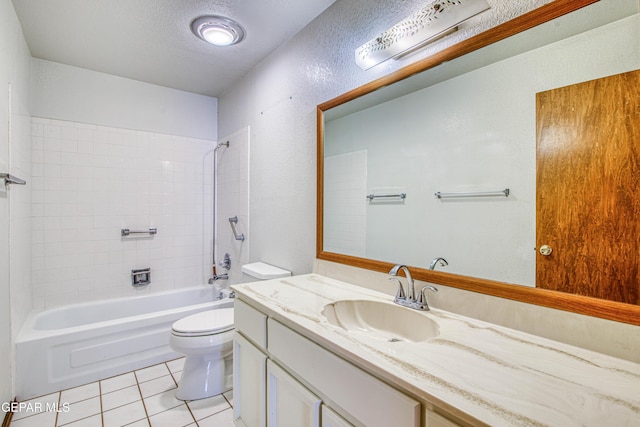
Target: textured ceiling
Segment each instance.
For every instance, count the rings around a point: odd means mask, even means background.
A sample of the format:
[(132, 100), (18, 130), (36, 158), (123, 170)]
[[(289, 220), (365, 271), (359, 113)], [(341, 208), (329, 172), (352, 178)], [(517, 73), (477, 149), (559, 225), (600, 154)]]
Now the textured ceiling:
[[(21, 24), (24, 35), (33, 57), (200, 94), (217, 97), (267, 55), (293, 36), (336, 0), (63, 0), (12, 0)], [(229, 47), (215, 47), (198, 39), (189, 31), (192, 19), (205, 14), (221, 15), (237, 20), (248, 33), (243, 43)]]

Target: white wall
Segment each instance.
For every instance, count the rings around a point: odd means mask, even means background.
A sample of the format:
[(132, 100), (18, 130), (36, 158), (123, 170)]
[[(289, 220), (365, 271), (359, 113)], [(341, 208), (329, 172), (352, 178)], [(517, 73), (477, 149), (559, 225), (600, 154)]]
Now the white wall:
[(354, 50), (359, 46), (419, 9), (425, 3), (418, 0), (391, 2), (383, 0), (339, 0), (290, 41), (277, 50), (245, 76), (242, 80), (219, 98), (219, 134), (227, 134), (246, 126), (251, 126), (250, 227), (252, 231), (251, 259), (265, 261), (293, 271), (296, 274), (310, 272), (315, 254), (316, 136), (316, 105), (430, 54), (436, 50), (542, 4), (548, 1), (528, 1), (512, 2), (490, 1), (494, 8), (466, 23), (458, 33), (400, 61), (389, 61), (363, 72), (354, 62)]
[(215, 140), (217, 136), (217, 99), (210, 97), (177, 90), (44, 60), (33, 58), (32, 63), (32, 89), (31, 94), (32, 116), (108, 126), (112, 127), (191, 137), (191, 138)]
[(30, 243), (30, 204), (31, 190), (29, 186), (30, 177), (30, 123), (28, 99), (30, 55), (21, 31), (20, 25), (10, 1), (2, 1), (0, 5), (0, 172), (9, 172), (28, 181), (28, 186), (11, 186), (8, 190), (0, 181), (0, 338), (0, 403), (13, 399), (12, 358), (14, 339), (31, 306), (31, 295), (30, 272), (31, 268)]

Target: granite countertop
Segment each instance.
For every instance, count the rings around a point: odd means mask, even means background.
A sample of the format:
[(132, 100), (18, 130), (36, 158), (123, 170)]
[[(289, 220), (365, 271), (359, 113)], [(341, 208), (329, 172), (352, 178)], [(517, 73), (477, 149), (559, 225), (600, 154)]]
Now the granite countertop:
[(330, 324), (322, 313), (325, 305), (341, 300), (361, 299), (390, 302), (390, 296), (315, 274), (311, 274), (232, 286), (239, 298), (250, 303), (271, 317), (376, 376), (414, 396), (472, 424), (482, 423), (493, 426), (640, 426), (640, 364), (634, 363), (474, 319), (435, 309), (422, 314), (439, 323), (439, 336), (420, 342), (390, 342), (351, 332)]

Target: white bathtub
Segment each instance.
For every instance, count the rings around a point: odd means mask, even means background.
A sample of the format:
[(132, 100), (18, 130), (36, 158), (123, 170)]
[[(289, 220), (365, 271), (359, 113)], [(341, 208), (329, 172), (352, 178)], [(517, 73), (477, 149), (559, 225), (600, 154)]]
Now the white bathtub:
[(213, 287), (201, 286), (137, 297), (114, 299), (67, 306), (31, 313), (27, 319), (16, 341), (16, 394), (19, 401), (92, 382), (179, 357), (168, 345), (171, 324), (181, 318), (200, 311), (233, 306), (233, 299), (218, 300)]

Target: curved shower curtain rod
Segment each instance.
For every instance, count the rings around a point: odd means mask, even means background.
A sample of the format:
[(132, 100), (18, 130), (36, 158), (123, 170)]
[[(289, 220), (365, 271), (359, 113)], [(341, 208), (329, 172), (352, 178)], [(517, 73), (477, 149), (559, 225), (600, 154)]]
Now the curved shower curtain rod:
[(213, 210), (212, 214), (213, 228), (213, 235), (212, 258), (212, 273), (214, 276), (217, 274), (216, 269), (216, 255), (217, 233), (217, 165), (217, 150), (224, 146), (228, 148), (230, 145), (230, 141), (227, 140), (226, 142), (222, 142), (218, 143), (214, 149), (213, 170)]

